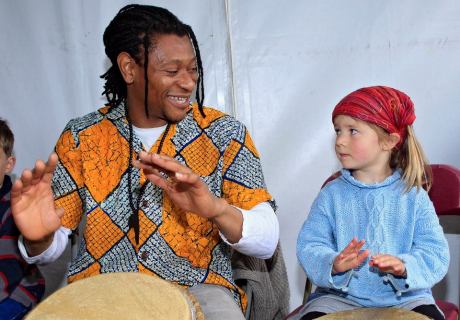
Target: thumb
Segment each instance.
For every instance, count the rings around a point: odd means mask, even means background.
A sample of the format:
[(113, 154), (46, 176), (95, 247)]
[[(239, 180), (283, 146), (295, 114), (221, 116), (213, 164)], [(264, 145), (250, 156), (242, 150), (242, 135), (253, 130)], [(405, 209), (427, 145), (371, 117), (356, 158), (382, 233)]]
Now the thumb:
[(56, 214), (59, 218), (63, 218), (62, 217), (64, 214), (64, 209), (62, 208), (56, 208)]

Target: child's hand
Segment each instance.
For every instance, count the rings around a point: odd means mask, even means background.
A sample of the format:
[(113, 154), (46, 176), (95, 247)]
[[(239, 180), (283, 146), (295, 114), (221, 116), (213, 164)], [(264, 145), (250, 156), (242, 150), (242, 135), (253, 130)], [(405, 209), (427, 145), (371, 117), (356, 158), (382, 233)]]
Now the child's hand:
[(334, 260), (332, 271), (332, 275), (333, 274), (344, 272), (357, 267), (361, 265), (367, 258), (370, 252), (367, 250), (360, 252), (361, 249), (365, 243), (364, 239), (359, 241), (355, 238), (350, 242), (347, 246)]
[(400, 276), (405, 277), (406, 275), (406, 271), (405, 264), (398, 258), (394, 256), (386, 254), (379, 254), (372, 256), (369, 262), (369, 266), (378, 268), (382, 272), (390, 273), (396, 276)]

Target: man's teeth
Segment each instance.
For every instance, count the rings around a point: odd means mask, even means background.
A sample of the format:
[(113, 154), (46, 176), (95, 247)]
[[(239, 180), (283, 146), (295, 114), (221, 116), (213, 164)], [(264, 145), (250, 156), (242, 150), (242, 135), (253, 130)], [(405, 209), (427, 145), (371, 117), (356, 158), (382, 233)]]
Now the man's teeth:
[(180, 103), (185, 103), (187, 100), (187, 98), (183, 97), (170, 96), (170, 99), (174, 100)]

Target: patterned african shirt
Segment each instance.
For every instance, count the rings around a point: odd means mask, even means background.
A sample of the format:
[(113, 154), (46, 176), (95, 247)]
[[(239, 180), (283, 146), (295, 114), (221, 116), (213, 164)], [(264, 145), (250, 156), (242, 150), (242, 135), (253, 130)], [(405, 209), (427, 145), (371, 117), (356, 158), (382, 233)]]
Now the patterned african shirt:
[[(235, 284), (232, 278), (231, 253), (230, 247), (220, 239), (218, 227), (209, 220), (177, 208), (162, 190), (148, 181), (140, 170), (131, 167), (131, 183), (133, 202), (139, 204), (139, 244), (136, 243), (133, 229), (129, 226), (129, 218), (132, 213), (128, 198), (129, 160), (129, 127), (125, 115), (125, 107), (121, 105), (113, 108), (105, 107), (95, 112), (69, 122), (57, 143), (55, 150), (60, 158), (53, 177), (53, 188), (56, 206), (64, 209), (63, 226), (72, 229), (76, 229), (84, 215), (87, 222), (79, 252), (69, 268), (69, 282), (101, 273), (114, 272), (144, 272), (186, 286), (204, 283), (221, 285), (231, 289), (236, 300), (245, 308), (244, 294)], [(228, 115), (211, 108), (204, 108), (206, 118), (202, 117), (195, 104), (184, 119), (176, 124), (170, 124), (149, 152), (157, 152), (161, 143), (161, 152), (185, 164), (200, 176), (214, 195), (225, 198), (231, 205), (247, 210), (260, 203), (271, 200), (271, 196), (266, 189), (258, 153), (244, 125)], [(140, 139), (134, 135), (132, 139), (133, 158), (144, 149)]]

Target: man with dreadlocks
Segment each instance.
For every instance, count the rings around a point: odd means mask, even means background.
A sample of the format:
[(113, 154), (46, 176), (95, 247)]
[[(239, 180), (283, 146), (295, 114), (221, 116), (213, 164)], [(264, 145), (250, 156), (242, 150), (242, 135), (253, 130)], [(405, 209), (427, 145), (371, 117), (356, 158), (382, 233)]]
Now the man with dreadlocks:
[[(45, 263), (53, 261), (62, 253), (71, 231), (77, 229), (84, 216), (87, 222), (77, 256), (71, 263), (68, 276), (69, 282), (106, 272), (141, 272), (154, 275), (188, 287), (198, 299), (207, 319), (241, 319), (246, 302), (243, 291), (232, 280), (231, 248), (252, 256), (265, 259), (273, 255), (278, 239), (278, 223), (271, 205), (272, 199), (265, 186), (258, 154), (246, 129), (240, 122), (216, 110), (203, 107), (203, 69), (197, 40), (191, 28), (165, 9), (152, 6), (128, 5), (120, 10), (104, 32), (105, 52), (113, 64), (103, 76), (108, 104), (97, 111), (69, 122), (47, 162), (37, 161), (33, 170), (25, 170), (13, 187), (11, 199), (14, 218), (23, 236), (20, 246), (24, 257), (31, 263)], [(195, 90), (197, 103), (190, 103), (190, 97)]]

